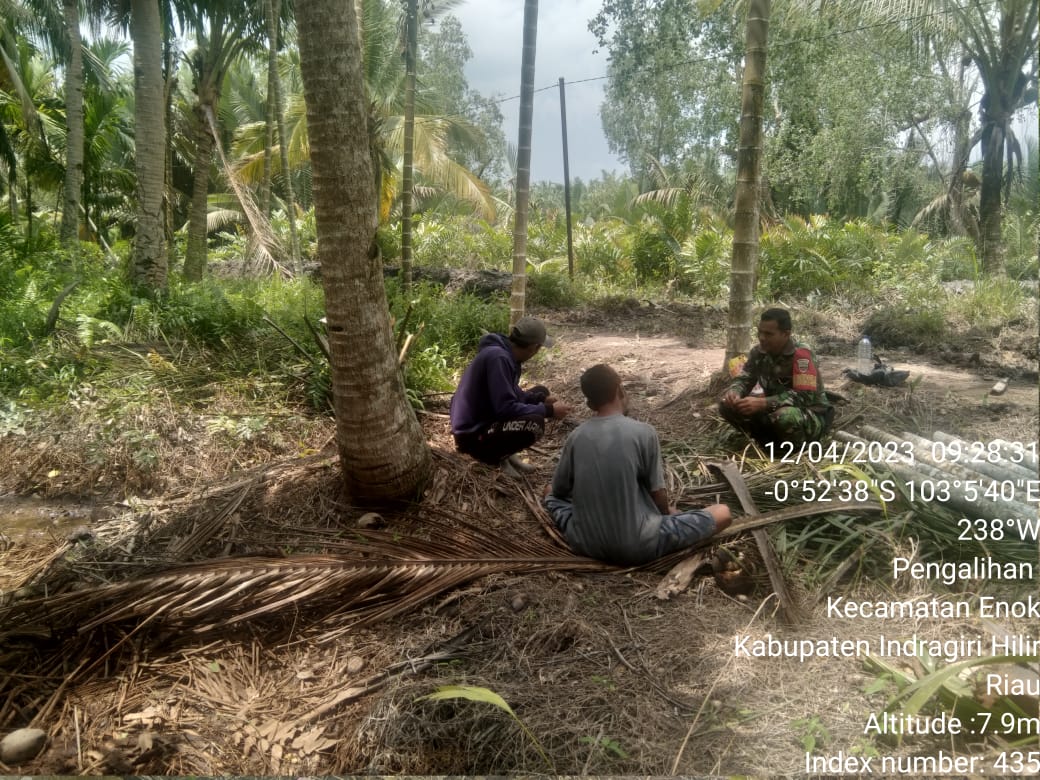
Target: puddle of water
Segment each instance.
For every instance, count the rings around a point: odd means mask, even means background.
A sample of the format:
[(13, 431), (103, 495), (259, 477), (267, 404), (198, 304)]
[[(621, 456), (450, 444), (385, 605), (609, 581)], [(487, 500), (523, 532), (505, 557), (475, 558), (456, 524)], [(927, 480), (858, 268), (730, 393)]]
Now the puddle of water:
[(89, 527), (94, 506), (68, 501), (54, 501), (35, 497), (1, 496), (0, 501), (0, 536), (8, 537), (9, 543), (33, 545), (63, 538), (75, 529), (84, 526)]

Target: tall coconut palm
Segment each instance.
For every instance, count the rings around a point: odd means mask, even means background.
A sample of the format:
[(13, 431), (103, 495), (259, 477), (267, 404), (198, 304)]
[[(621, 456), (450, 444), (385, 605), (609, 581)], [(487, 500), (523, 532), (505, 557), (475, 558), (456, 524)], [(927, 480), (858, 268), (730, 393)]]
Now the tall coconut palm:
[(759, 247), (759, 197), (761, 178), (761, 160), (763, 152), (762, 121), (770, 7), (770, 0), (749, 0), (747, 7), (745, 64), (743, 80), (734, 212), (734, 228), (727, 338), (725, 360), (746, 352), (749, 346)]
[(226, 0), (209, 0), (191, 4), (182, 9), (182, 22), (195, 32), (196, 48), (189, 58), (195, 97), (195, 154), (193, 168), (194, 180), (185, 254), (184, 277), (191, 281), (199, 281), (205, 272), (207, 253), (207, 201), (220, 97), (226, 73), (231, 64), (246, 47), (257, 45), (259, 30), (251, 15), (237, 3)]
[[(25, 235), (29, 240), (36, 234), (35, 219), (39, 205), (49, 201), (51, 195), (59, 198), (64, 167), (60, 158), (60, 150), (64, 143), (63, 116), (57, 96), (56, 65), (25, 38), (19, 38), (14, 43), (13, 59), (8, 58), (8, 50), (3, 52), (4, 59), (8, 59), (7, 69), (0, 77), (0, 118), (7, 126), (5, 134), (9, 148), (1, 151), (6, 156), (10, 154), (9, 198), (12, 217), (22, 216), (25, 220)], [(18, 177), (18, 167), (22, 175)]]
[(104, 242), (104, 231), (117, 212), (127, 216), (132, 210), (129, 196), (134, 187), (132, 165), (134, 145), (130, 100), (132, 88), (120, 64), (129, 54), (129, 45), (101, 38), (91, 42), (84, 75), (84, 150), (82, 212), (89, 231)]
[(264, 218), (269, 218), (271, 213), (271, 191), (273, 172), (272, 164), (275, 130), (274, 107), (272, 97), (274, 90), (273, 82), (277, 77), (277, 49), (278, 25), (274, 15), (274, 0), (263, 0), (264, 15), (267, 33), (267, 93), (265, 139), (263, 157), (263, 172), (260, 188), (259, 205)]
[[(409, 288), (412, 280), (412, 222), (414, 173), (413, 166), (416, 95), (416, 68), (418, 53), (419, 0), (405, 0), (405, 100), (401, 195), (401, 274), (403, 287)], [(423, 12), (425, 17), (432, 18), (435, 12), (440, 13), (457, 4), (454, 0), (423, 0)]]
[(163, 204), (166, 155), (165, 106), (164, 96), (162, 19), (158, 0), (130, 0), (130, 28), (133, 45), (133, 61), (135, 78), (134, 101), (134, 120), (136, 185), (135, 189), (136, 215), (132, 270), (135, 287), (147, 294), (158, 294), (166, 290), (168, 274), (168, 252), (165, 238)]
[(19, 212), (17, 190), (20, 137), (38, 134), (42, 139), (42, 132), (35, 104), (20, 72), (21, 49), (27, 44), (17, 36), (16, 21), (24, 22), (31, 17), (19, 6), (14, 6), (4, 0), (0, 17), (0, 59), (5, 67), (0, 71), (0, 154), (7, 170), (8, 205), (12, 220), (16, 220)]
[(290, 238), (290, 253), (293, 270), (299, 270), (301, 260), (299, 239), (296, 218), (296, 195), (288, 162), (288, 142), (282, 96), (282, 87), (277, 65), (277, 54), (280, 40), (279, 25), (282, 9), (281, 0), (267, 0), (266, 11), (267, 31), (269, 39), (268, 122), (273, 114), (277, 131), (280, 164), (284, 175), (286, 214), (289, 226)]
[[(23, 26), (32, 37), (44, 45), (63, 66), (64, 76), (65, 132), (65, 159), (60, 237), (67, 249), (74, 253), (78, 245), (78, 228), (83, 197), (84, 157), (84, 54), (80, 31), (80, 0), (64, 0), (59, 4), (49, 0), (27, 0), (23, 5), (23, 10), (31, 13), (31, 21)], [(10, 14), (11, 8), (2, 8), (3, 14), (17, 20), (20, 14)]]
[(75, 249), (78, 236), (77, 230), (82, 192), (84, 141), (83, 116), (83, 52), (80, 34), (80, 10), (78, 0), (64, 0), (59, 4), (49, 0), (27, 0), (16, 7), (8, 2), (0, 3), (0, 15), (9, 21), (0, 35), (6, 39), (16, 24), (36, 41), (47, 49), (64, 70), (65, 132), (64, 147), (66, 151), (60, 236), (64, 244), (71, 250)]
[(986, 272), (1002, 273), (1004, 269), (1004, 249), (1001, 228), (1003, 211), (1013, 170), (1021, 163), (1021, 147), (1011, 128), (1011, 120), (1017, 111), (1037, 102), (1038, 0), (998, 0), (988, 3), (953, 0), (871, 0), (867, 2), (842, 3), (872, 17), (908, 20), (928, 35), (944, 36), (958, 41), (979, 72), (983, 88), (978, 139), (981, 143), (982, 169), (979, 210), (979, 250)]
[(358, 26), (354, 4), (331, 0), (310, 0), (297, 7), (299, 41), (310, 141), (319, 260), (325, 293), (338, 443), (344, 477), (353, 500), (383, 501), (415, 496), (427, 479), (431, 456), (421, 429), (405, 395), (403, 380), (395, 354), (379, 253), (375, 240), (377, 217)]
[[(253, 72), (247, 59), (242, 59), (229, 71), (226, 89), (227, 99), (222, 102), (222, 120), (232, 137), (231, 155), (237, 175), (242, 181), (263, 191), (265, 178), (264, 166), (269, 164), (271, 179), (271, 207), (276, 208), (280, 199), (282, 208), (289, 210), (289, 196), (288, 185), (292, 185), (293, 200), (299, 208), (309, 208), (306, 180), (309, 176), (309, 149), (306, 130), (306, 109), (299, 77), (299, 61), (294, 43), (280, 52), (277, 64), (279, 74), (276, 83), (278, 94), (272, 101), (268, 90), (263, 90)], [(281, 111), (274, 107), (270, 156), (266, 164), (267, 150), (268, 109), (275, 101), (282, 106)]]
[[(396, 7), (383, 0), (363, 0), (359, 4), (362, 43), (363, 71), (370, 103), (369, 127), (376, 171), (376, 187), (381, 219), (388, 219), (399, 197), (404, 145), (404, 70), (399, 52)], [(453, 158), (452, 151), (456, 144), (480, 146), (480, 131), (458, 116), (441, 116), (424, 91), (417, 89), (413, 152), (415, 178), (473, 206), (488, 220), (495, 214), (494, 202), (485, 183)], [(281, 81), (287, 87), (285, 99), (286, 144), (280, 144), (289, 154), (283, 169), (296, 170), (305, 167), (309, 152), (306, 119), (302, 97), (294, 88), (291, 76), (298, 71), (291, 50), (282, 53)], [(234, 152), (243, 180), (256, 185), (262, 183), (265, 125), (261, 117), (242, 114), (234, 146)]]
[(63, 0), (63, 8), (65, 28), (68, 39), (68, 60), (65, 66), (64, 92), (66, 115), (66, 165), (60, 238), (67, 248), (74, 251), (78, 243), (78, 228), (82, 194), (84, 155), (83, 59), (80, 32), (79, 0)]
[[(2, 153), (9, 169), (10, 208), (13, 214), (17, 213), (17, 197), (15, 187), (18, 158), (15, 149), (21, 147), (23, 164), (28, 175), (29, 165), (37, 165), (44, 158), (52, 158), (45, 120), (37, 105), (39, 99), (54, 95), (50, 85), (52, 74), (39, 68), (38, 48), (46, 49), (59, 61), (65, 51), (65, 36), (61, 18), (54, 5), (46, 0), (18, 3), (2, 0), (0, 4), (0, 58), (4, 66), (0, 73), (0, 88), (10, 94), (5, 102), (16, 115), (14, 123), (20, 127), (17, 139), (4, 132)], [(32, 184), (26, 176), (23, 190), (31, 197)], [(39, 90), (47, 82), (46, 93)], [(26, 216), (32, 222), (31, 208)]]
[(415, 109), (416, 68), (418, 42), (418, 0), (405, 0), (405, 80), (404, 146), (403, 151), (401, 197), (401, 273), (402, 285), (406, 291), (411, 287), (412, 277), (412, 241), (413, 181), (413, 164)]
[(514, 324), (524, 315), (526, 290), (526, 252), (528, 212), (529, 208), (531, 152), (538, 4), (538, 0), (525, 0), (522, 53), (518, 143), (517, 152), (516, 198), (514, 216), (513, 241), (513, 273), (510, 303), (510, 325)]

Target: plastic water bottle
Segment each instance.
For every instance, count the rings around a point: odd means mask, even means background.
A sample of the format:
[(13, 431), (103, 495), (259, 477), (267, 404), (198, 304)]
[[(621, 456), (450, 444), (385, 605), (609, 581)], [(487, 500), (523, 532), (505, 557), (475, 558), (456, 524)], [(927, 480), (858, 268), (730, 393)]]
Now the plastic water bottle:
[(872, 373), (874, 368), (874, 364), (872, 354), (872, 346), (868, 337), (865, 334), (860, 341), (857, 348), (857, 371), (862, 375), (868, 375)]

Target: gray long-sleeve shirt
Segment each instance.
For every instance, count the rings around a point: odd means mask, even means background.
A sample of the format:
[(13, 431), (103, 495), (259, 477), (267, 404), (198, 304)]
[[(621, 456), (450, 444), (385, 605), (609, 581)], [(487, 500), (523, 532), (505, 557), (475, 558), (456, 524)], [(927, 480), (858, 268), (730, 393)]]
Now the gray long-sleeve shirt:
[(567, 541), (575, 551), (597, 559), (636, 565), (655, 559), (662, 516), (650, 493), (665, 486), (658, 435), (652, 426), (618, 414), (606, 417), (592, 417), (573, 431), (565, 442), (552, 482), (552, 495), (573, 503), (573, 516), (566, 530)]

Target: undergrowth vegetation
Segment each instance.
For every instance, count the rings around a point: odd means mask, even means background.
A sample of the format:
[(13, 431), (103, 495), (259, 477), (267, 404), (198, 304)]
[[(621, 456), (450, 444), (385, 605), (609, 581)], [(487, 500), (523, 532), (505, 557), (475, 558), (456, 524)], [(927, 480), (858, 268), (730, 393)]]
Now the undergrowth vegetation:
[[(194, 285), (175, 280), (161, 299), (140, 298), (127, 281), (125, 246), (119, 256), (85, 243), (73, 263), (44, 228), (26, 239), (5, 222), (0, 233), (0, 391), (6, 403), (62, 403), (81, 383), (129, 366), (152, 370), (164, 360), (176, 369), (189, 352), (205, 352), (212, 382), (234, 377), (244, 386), (279, 387), (286, 398), (325, 408), (329, 386), (327, 365), (312, 332), (323, 315), (322, 290), (312, 278), (221, 274)], [(789, 217), (763, 229), (758, 292), (762, 301), (853, 302), (863, 317), (863, 327), (879, 344), (930, 348), (948, 339), (951, 329), (994, 334), (1007, 325), (1036, 320), (1035, 294), (1019, 282), (1037, 277), (1036, 219), (1008, 219), (1008, 277), (986, 277), (981, 273), (972, 242), (964, 238), (935, 239), (913, 230), (895, 230), (862, 220), (843, 222), (818, 215), (808, 219)], [(615, 216), (576, 225), (574, 277), (568, 275), (566, 231), (560, 212), (536, 213), (529, 240), (528, 299), (533, 307), (564, 309), (621, 297), (682, 297), (706, 304), (726, 301), (733, 232), (721, 217), (704, 210), (682, 223), (664, 210), (647, 208), (633, 223)], [(504, 297), (484, 300), (423, 283), (406, 292), (391, 278), (386, 287), (399, 345), (412, 333), (403, 368), (410, 396), (417, 406), (428, 393), (449, 392), (482, 333), (505, 330), (508, 313)], [(511, 263), (510, 233), (478, 219), (425, 217), (415, 227), (416, 263), (505, 271)], [(245, 241), (237, 236), (216, 253), (218, 264), (243, 260)], [(380, 244), (388, 261), (399, 247), (391, 224), (380, 229)], [(313, 230), (304, 230), (305, 258), (312, 255)]]
[[(232, 236), (216, 253), (215, 274), (199, 284), (174, 278), (161, 298), (140, 297), (128, 282), (126, 245), (104, 251), (84, 243), (74, 259), (60, 249), (46, 226), (40, 226), (28, 237), (0, 223), (0, 435), (22, 435), (47, 424), (64, 431), (63, 415), (87, 419), (79, 455), (90, 469), (108, 460), (108, 479), (149, 487), (149, 475), (183, 437), (202, 436), (225, 440), (239, 464), (272, 452), (306, 451), (315, 444), (280, 422), (302, 413), (317, 422), (330, 413), (330, 369), (319, 342), (324, 305), (321, 285), (305, 272), (292, 278), (261, 273), (247, 262), (245, 238)], [(998, 336), (1008, 326), (1036, 330), (1036, 292), (1019, 279), (1037, 279), (1036, 220), (1009, 220), (1008, 277), (983, 276), (971, 241), (957, 238), (938, 240), (913, 230), (894, 230), (864, 221), (842, 222), (819, 216), (806, 220), (793, 216), (767, 227), (762, 234), (758, 295), (761, 303), (778, 302), (817, 315), (829, 310), (855, 317), (877, 345), (932, 349), (963, 337)], [(529, 306), (560, 311), (589, 305), (607, 311), (636, 300), (669, 298), (714, 305), (725, 304), (733, 233), (722, 217), (703, 210), (684, 223), (661, 209), (647, 209), (631, 222), (616, 216), (578, 223), (574, 235), (574, 276), (568, 273), (565, 228), (559, 212), (540, 212), (532, 223), (527, 282)], [(484, 299), (423, 282), (405, 291), (393, 277), (385, 283), (407, 392), (414, 407), (450, 394), (483, 333), (507, 330), (508, 304), (504, 293)], [(512, 262), (509, 232), (476, 219), (423, 217), (415, 230), (416, 262), (478, 270), (507, 270)], [(382, 226), (378, 239), (389, 262), (398, 250), (396, 227)], [(304, 260), (313, 256), (313, 230), (304, 229)]]

